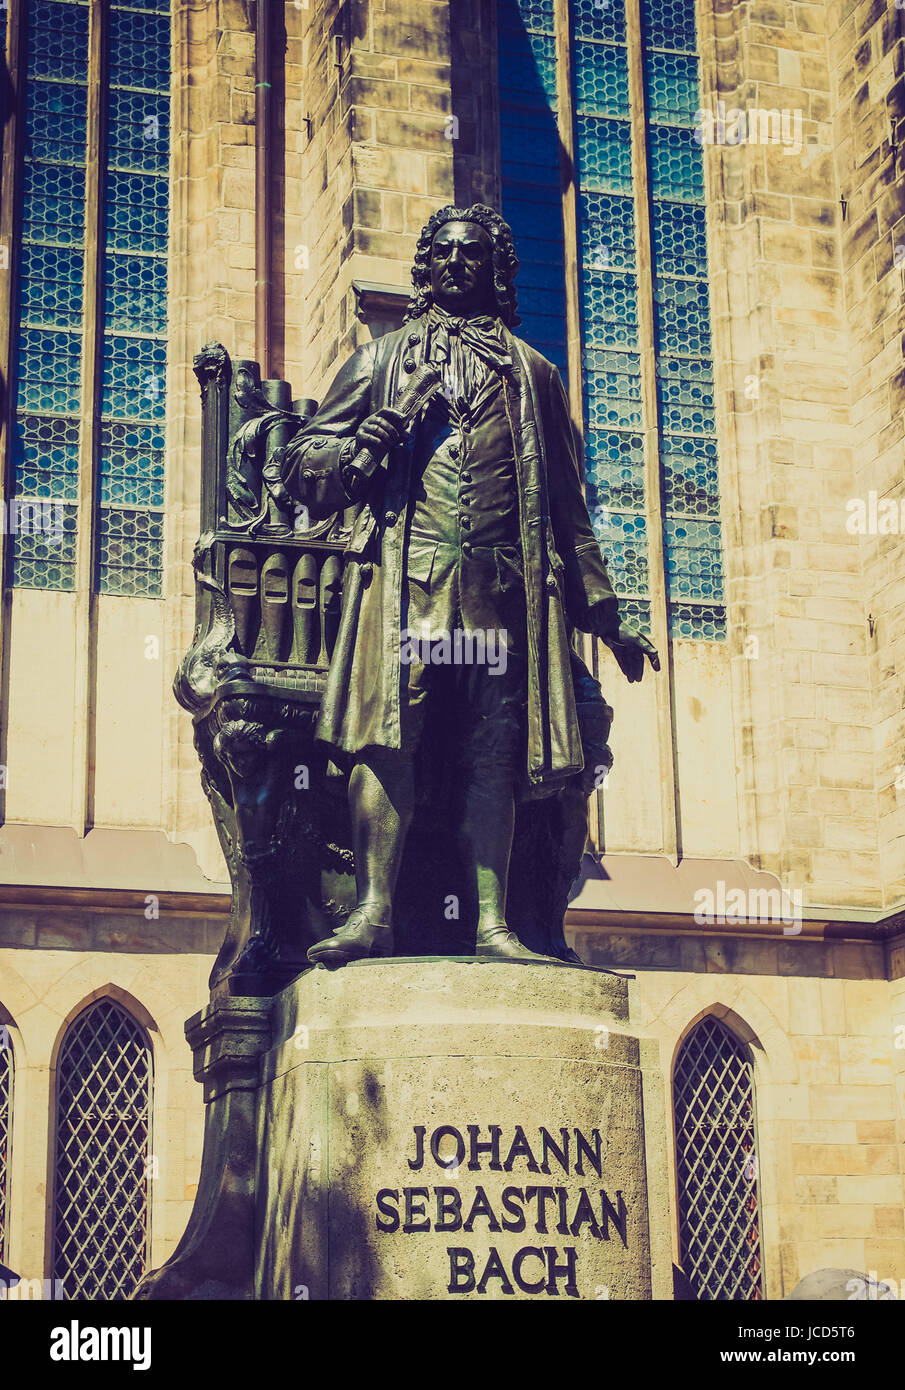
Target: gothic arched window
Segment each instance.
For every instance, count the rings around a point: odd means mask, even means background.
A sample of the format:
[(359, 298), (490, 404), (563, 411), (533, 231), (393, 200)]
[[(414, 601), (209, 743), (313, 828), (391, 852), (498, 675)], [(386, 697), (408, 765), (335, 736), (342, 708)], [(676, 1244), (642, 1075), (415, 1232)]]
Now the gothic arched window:
[[(726, 635), (717, 468), (717, 447), (704, 196), (704, 155), (695, 0), (498, 0), (501, 202), (518, 247), (520, 332), (568, 376), (574, 416), (583, 417), (587, 501), (624, 615), (649, 632), (654, 608), (674, 638), (720, 640)], [(663, 593), (653, 591), (651, 575), (664, 575)]]
[(143, 1029), (124, 1009), (107, 997), (87, 1007), (70, 1025), (60, 1049), (57, 1072), (53, 1277), (61, 1281), (65, 1299), (127, 1299), (145, 1271), (150, 1233), (148, 1194), (152, 1069), (151, 1051)]
[(673, 1097), (675, 1121), (680, 1257), (685, 1274), (699, 1300), (761, 1300), (763, 1295), (753, 1066), (746, 1047), (719, 1019), (708, 1015), (693, 1028), (681, 1047), (674, 1070)]
[(19, 587), (162, 596), (170, 75), (170, 0), (132, 0), (127, 4), (80, 0), (17, 0), (10, 8), (12, 76), (18, 98), (11, 127), (19, 158), (14, 204), (14, 284), (9, 371), (13, 389), (13, 413), (8, 449), (10, 583)]
[(13, 1056), (9, 1029), (0, 1023), (0, 1263), (5, 1263), (8, 1225), (7, 1221), (11, 1142), (13, 1089)]

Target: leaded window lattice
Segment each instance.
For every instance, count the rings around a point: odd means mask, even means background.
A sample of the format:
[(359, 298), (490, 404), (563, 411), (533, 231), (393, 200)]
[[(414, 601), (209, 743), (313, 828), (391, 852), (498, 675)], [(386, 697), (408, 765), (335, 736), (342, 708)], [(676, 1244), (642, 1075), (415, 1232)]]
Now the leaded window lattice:
[(700, 96), (694, 0), (641, 0), (642, 34), (650, 164), (654, 302), (661, 485), (667, 601), (670, 633), (678, 637), (721, 639), (726, 633), (718, 486), (715, 394), (707, 265), (702, 132), (696, 123)]
[(595, 531), (602, 544), (622, 614), (648, 631), (651, 623), (648, 538), (645, 499), (641, 362), (639, 336), (635, 209), (631, 161), (632, 117), (629, 93), (627, 32), (623, 5), (602, 7), (589, 0), (574, 0), (570, 8), (578, 197), (579, 277), (587, 497)]
[(680, 1250), (684, 1272), (700, 1301), (759, 1300), (763, 1298), (754, 1085), (752, 1064), (745, 1047), (720, 1020), (708, 1015), (692, 1031), (683, 1044), (675, 1065), (674, 1097)]
[(501, 209), (513, 231), (519, 251), (520, 332), (566, 375), (566, 320), (564, 247), (559, 165), (559, 140), (556, 122), (556, 68), (553, 0), (498, 0), (498, 42), (501, 161)]
[(7, 1233), (7, 1211), (11, 1140), (13, 1087), (13, 1058), (9, 1032), (5, 1025), (0, 1025), (0, 1262), (5, 1262)]
[(169, 142), (170, 24), (167, 3), (127, 3), (109, 5), (109, 59), (103, 295), (104, 301), (99, 452), (100, 498), (98, 525), (97, 582), (102, 593), (162, 596), (167, 273), (166, 236), (169, 205)]
[(151, 1051), (142, 1029), (127, 1012), (110, 999), (102, 999), (82, 1012), (69, 1028), (60, 1053), (58, 1068), (54, 1225), (54, 1278), (62, 1281), (64, 1299), (113, 1301), (129, 1297), (146, 1268), (149, 1238), (148, 1183), (152, 1072)]
[[(164, 449), (169, 138), (170, 36), (169, 0), (133, 0), (92, 5), (85, 0), (24, 0), (26, 30), (22, 74), (24, 134), (18, 212), (14, 401), (9, 468), (10, 493), (37, 519), (8, 537), (12, 584), (21, 588), (75, 589), (79, 528), (91, 523), (79, 510), (79, 472), (93, 464), (96, 478), (93, 583), (104, 594), (162, 596)], [(87, 93), (98, 80), (91, 34), (99, 28), (106, 69), (98, 131), (92, 136)], [(96, 175), (99, 203), (88, 198), (90, 175)], [(100, 275), (98, 302), (87, 291)], [(96, 389), (90, 364), (99, 362)]]
[(28, 528), (9, 536), (11, 582), (20, 587), (70, 590), (75, 587), (76, 544), (85, 263), (85, 222), (89, 6), (84, 3), (57, 3), (53, 0), (29, 0), (25, 52), (25, 126), (19, 239), (17, 373), (10, 467), (10, 491), (17, 501), (47, 501), (62, 526)]
[[(640, 26), (627, 24), (626, 0), (568, 0), (568, 33), (560, 36), (569, 53), (575, 170), (578, 284), (566, 286), (563, 253), (563, 185), (557, 127), (557, 22), (553, 0), (498, 0), (502, 209), (527, 264), (518, 281), (523, 334), (564, 371), (567, 290), (573, 287), (579, 316), (587, 501), (624, 616), (649, 630), (652, 616), (645, 431), (656, 432), (667, 623), (672, 637), (719, 640), (727, 636), (718, 489), (715, 402), (707, 264), (703, 151), (696, 122), (700, 97), (694, 0), (631, 0), (639, 6)], [(652, 277), (653, 342), (647, 345), (640, 337), (639, 276)], [(656, 357), (656, 408), (646, 417), (642, 362), (647, 346)], [(629, 75), (633, 59), (641, 59), (645, 111), (632, 104)], [(633, 176), (632, 153), (642, 147), (650, 175), (646, 195)], [(646, 229), (652, 246), (651, 264), (637, 264), (638, 235)]]

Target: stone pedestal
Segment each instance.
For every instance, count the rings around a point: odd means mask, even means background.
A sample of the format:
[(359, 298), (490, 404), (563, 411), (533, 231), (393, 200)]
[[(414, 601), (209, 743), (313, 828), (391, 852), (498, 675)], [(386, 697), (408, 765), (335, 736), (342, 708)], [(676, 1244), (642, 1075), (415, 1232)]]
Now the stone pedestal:
[[(231, 1001), (227, 1008), (242, 1010), (243, 1038), (251, 1036), (247, 1008), (261, 1010), (255, 1108), (257, 1164), (253, 1187), (230, 1185), (229, 1117), (209, 1078), (212, 1139), (198, 1197), (209, 1205), (169, 1264), (146, 1281), (140, 1296), (287, 1299), (601, 1298), (635, 1300), (672, 1297), (662, 1080), (654, 1041), (640, 1037), (632, 1024), (632, 980), (601, 971), (448, 958), (360, 962), (337, 971), (309, 970), (270, 1001)], [(222, 1284), (233, 1292), (214, 1292), (207, 1248), (225, 1263)], [(222, 1006), (213, 1004), (191, 1027), (209, 1035)], [(189, 1290), (194, 1266), (205, 1276), (207, 1292)], [(236, 1237), (237, 1199), (245, 1212), (246, 1238)], [(246, 1146), (249, 1115), (233, 1102)], [(228, 1240), (217, 1239), (223, 1219), (229, 1224)], [(249, 1076), (244, 1053), (240, 1084)], [(253, 1269), (247, 1257), (253, 1231)]]

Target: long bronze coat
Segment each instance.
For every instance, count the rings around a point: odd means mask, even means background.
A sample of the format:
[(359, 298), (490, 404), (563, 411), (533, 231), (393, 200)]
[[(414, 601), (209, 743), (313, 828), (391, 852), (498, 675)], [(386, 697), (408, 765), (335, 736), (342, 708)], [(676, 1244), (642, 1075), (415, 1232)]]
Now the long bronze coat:
[[(526, 772), (529, 794), (546, 794), (584, 766), (570, 665), (568, 625), (602, 634), (618, 628), (618, 605), (592, 528), (580, 483), (579, 466), (566, 394), (556, 367), (503, 327), (502, 336), (514, 363), (503, 379), (514, 442), (527, 605), (528, 667), (528, 736)], [(400, 704), (403, 686), (400, 656), (406, 515), (410, 492), (411, 447), (404, 443), (392, 451), (356, 515), (347, 554), (341, 618), (316, 735), (333, 748), (352, 755), (369, 746), (400, 748)], [(340, 454), (368, 415), (393, 403), (409, 377), (402, 362), (420, 364), (424, 357), (426, 319), (416, 320), (359, 348), (339, 372), (314, 417), (290, 447), (289, 487), (316, 520), (350, 505), (340, 478)]]

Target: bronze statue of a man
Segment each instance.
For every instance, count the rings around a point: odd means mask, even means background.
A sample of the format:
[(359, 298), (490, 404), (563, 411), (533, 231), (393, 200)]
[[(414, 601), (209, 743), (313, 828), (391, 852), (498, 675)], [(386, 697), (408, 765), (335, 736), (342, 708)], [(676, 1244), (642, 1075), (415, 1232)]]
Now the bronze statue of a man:
[[(506, 893), (517, 784), (525, 781), (533, 795), (547, 794), (581, 771), (583, 763), (570, 656), (570, 629), (595, 633), (611, 647), (628, 679), (641, 679), (645, 655), (658, 670), (657, 652), (643, 635), (619, 619), (618, 606), (587, 512), (566, 393), (556, 368), (511, 331), (517, 323), (515, 281), (518, 264), (509, 227), (492, 209), (479, 204), (463, 210), (447, 206), (430, 218), (419, 239), (413, 271), (414, 290), (403, 327), (362, 346), (341, 369), (312, 420), (287, 449), (285, 483), (315, 519), (355, 504), (357, 510), (348, 548), (341, 620), (316, 734), (348, 768), (358, 904), (342, 926), (308, 951), (310, 961), (331, 964), (392, 953), (394, 888), (415, 803), (415, 753), (433, 700), (452, 698), (458, 717), (455, 743), (448, 750), (463, 778), (460, 832), (465, 862), (477, 899), (477, 954), (536, 961), (506, 923)], [(413, 421), (396, 408), (407, 384), (435, 376), (440, 384)], [(485, 660), (455, 660), (460, 652), (484, 652)], [(453, 658), (436, 662), (437, 640)]]

